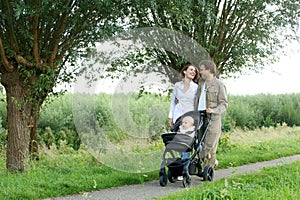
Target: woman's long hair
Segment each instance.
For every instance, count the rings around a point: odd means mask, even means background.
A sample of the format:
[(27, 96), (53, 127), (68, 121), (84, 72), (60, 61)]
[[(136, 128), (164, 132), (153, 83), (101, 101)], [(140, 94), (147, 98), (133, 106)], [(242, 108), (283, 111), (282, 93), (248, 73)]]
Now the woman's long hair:
[(178, 80), (182, 80), (185, 76), (184, 71), (185, 71), (191, 66), (193, 66), (195, 68), (195, 72), (196, 72), (194, 79), (193, 77), (193, 82), (198, 83), (199, 79), (200, 79), (200, 75), (199, 70), (195, 66), (191, 64), (188, 64), (184, 66), (184, 69), (183, 67), (180, 73), (180, 77), (179, 77), (180, 79)]

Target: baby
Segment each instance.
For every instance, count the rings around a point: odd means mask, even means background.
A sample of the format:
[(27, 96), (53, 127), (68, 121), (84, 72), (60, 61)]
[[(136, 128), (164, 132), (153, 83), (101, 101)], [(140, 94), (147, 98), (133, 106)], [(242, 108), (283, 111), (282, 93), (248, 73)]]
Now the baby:
[[(194, 137), (195, 133), (194, 118), (193, 118), (190, 116), (186, 116), (184, 117), (183, 118), (181, 124), (179, 128), (179, 132), (181, 133), (185, 133), (191, 137)], [(190, 152), (181, 152), (181, 159), (189, 159), (190, 157)], [(184, 167), (186, 171), (189, 163), (189, 162), (190, 161), (186, 162), (185, 166)], [(178, 180), (183, 180), (183, 176), (178, 176)]]
[[(190, 116), (186, 116), (184, 117), (183, 118), (181, 124), (179, 128), (179, 132), (182, 133), (186, 133), (188, 136), (193, 137), (194, 137), (195, 133), (194, 119)], [(182, 159), (186, 159), (190, 157), (190, 152), (182, 152), (181, 155)]]
[[(185, 116), (182, 120), (182, 122), (179, 128), (179, 132), (182, 133), (193, 132), (195, 128), (194, 123), (194, 119), (190, 116)], [(194, 136), (192, 134), (188, 134), (192, 137)]]

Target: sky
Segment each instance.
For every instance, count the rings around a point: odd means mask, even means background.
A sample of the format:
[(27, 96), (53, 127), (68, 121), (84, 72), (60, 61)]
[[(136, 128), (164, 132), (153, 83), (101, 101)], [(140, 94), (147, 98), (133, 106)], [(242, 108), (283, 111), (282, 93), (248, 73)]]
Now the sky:
[(265, 68), (261, 73), (257, 73), (253, 72), (246, 75), (243, 75), (235, 79), (231, 78), (227, 80), (224, 80), (229, 94), (238, 95), (253, 95), (262, 93), (269, 94), (281, 94), (296, 93), (300, 93), (300, 53), (299, 49), (295, 49), (288, 55), (281, 58), (279, 62), (275, 63), (271, 66)]
[[(262, 93), (267, 94), (277, 94), (300, 93), (300, 81), (299, 77), (300, 71), (300, 43), (295, 41), (291, 42), (286, 41), (284, 49), (287, 55), (281, 55), (278, 62), (268, 66), (265, 66), (263, 70), (258, 73), (253, 71), (243, 75), (236, 75), (237, 78), (222, 79), (226, 86), (228, 94), (237, 95), (253, 95)], [(148, 75), (139, 75), (136, 77), (129, 77), (130, 83), (124, 83), (123, 81), (101, 80), (97, 81), (96, 86), (91, 90), (95, 90), (95, 93), (102, 92), (112, 94), (116, 92), (121, 92), (125, 91), (125, 93), (134, 91), (141, 85), (138, 81), (143, 80), (149, 83), (153, 83), (158, 87), (170, 87), (171, 84), (159, 85), (160, 81), (156, 80), (157, 75), (150, 75), (150, 78), (142, 77)], [(110, 51), (110, 60), (121, 57), (128, 49), (129, 51), (132, 44), (129, 37), (128, 41), (123, 39), (119, 41), (123, 46), (116, 46), (113, 42), (109, 41), (102, 43), (97, 46), (97, 51), (106, 53)], [(79, 86), (86, 85), (81, 83), (79, 84), (75, 83), (75, 88)], [(141, 44), (133, 44), (139, 49)]]
[[(266, 67), (259, 73), (253, 72), (249, 72), (244, 75), (240, 75), (236, 78), (223, 79), (227, 89), (228, 94), (235, 95), (253, 95), (262, 93), (267, 94), (277, 94), (300, 93), (300, 80), (299, 76), (300, 72), (300, 44), (293, 43), (292, 45), (285, 47), (288, 49), (288, 53), (286, 56), (282, 56), (278, 62)], [(153, 84), (157, 87), (165, 88), (171, 85), (161, 85), (157, 79), (156, 74), (146, 78), (139, 75), (138, 77), (130, 77), (130, 83), (125, 83), (121, 81), (104, 80), (100, 80), (96, 83), (94, 88), (91, 88), (90, 92), (95, 93), (103, 92), (105, 93), (112, 94), (116, 92), (129, 92), (136, 91), (140, 85), (139, 81), (142, 80), (146, 81), (148, 85)], [(80, 91), (87, 91), (84, 88)]]
[[(245, 75), (241, 75), (237, 78), (222, 79), (227, 89), (228, 94), (235, 95), (252, 95), (264, 93), (265, 94), (279, 94), (300, 93), (300, 50), (295, 50), (288, 55), (283, 57), (276, 63), (270, 66), (264, 68), (260, 73), (252, 72)], [(112, 83), (112, 80), (102, 80), (97, 83), (97, 92), (101, 92), (112, 93), (116, 91), (119, 83), (117, 82)]]

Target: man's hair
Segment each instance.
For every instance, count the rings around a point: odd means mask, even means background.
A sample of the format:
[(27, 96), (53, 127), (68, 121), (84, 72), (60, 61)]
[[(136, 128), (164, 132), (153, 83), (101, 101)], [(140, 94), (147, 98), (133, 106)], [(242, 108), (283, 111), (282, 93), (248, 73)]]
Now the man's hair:
[(211, 73), (215, 75), (217, 74), (217, 70), (216, 66), (214, 62), (210, 60), (203, 60), (199, 62), (199, 68), (202, 64), (204, 66), (206, 70), (210, 70)]

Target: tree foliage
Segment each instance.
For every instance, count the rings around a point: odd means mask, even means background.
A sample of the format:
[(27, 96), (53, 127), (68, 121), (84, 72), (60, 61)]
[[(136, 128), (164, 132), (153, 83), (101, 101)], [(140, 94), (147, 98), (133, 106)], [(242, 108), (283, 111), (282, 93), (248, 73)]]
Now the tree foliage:
[[(217, 65), (220, 74), (230, 76), (245, 69), (254, 70), (258, 70), (276, 61), (280, 55), (279, 53), (285, 52), (287, 43), (291, 41), (295, 41), (299, 42), (299, 34), (297, 34), (300, 16), (300, 2), (297, 0), (196, 0), (188, 0), (184, 1), (178, 0), (165, 1), (157, 0), (150, 1), (132, 0), (129, 14), (130, 24), (131, 28), (152, 27), (159, 27), (181, 32), (190, 37), (197, 42), (206, 50)], [(161, 63), (178, 70), (182, 65), (182, 57), (171, 52), (160, 49), (157, 50), (149, 49), (153, 56)], [(193, 60), (186, 60), (187, 63)]]
[[(61, 70), (66, 68), (66, 61), (73, 61), (78, 58), (89, 45), (106, 37), (118, 27), (112, 25), (117, 19), (114, 9), (118, 7), (118, 1), (99, 1), (95, 0), (81, 1), (70, 0), (66, 1), (59, 0), (15, 1), (1, 0), (1, 5), (0, 10), (1, 20), (0, 45), (2, 62), (1, 65), (1, 72), (5, 71), (12, 71), (15, 67), (24, 77), (30, 77), (32, 73), (45, 74), (54, 73), (52, 78), (56, 79)], [(68, 82), (68, 78), (75, 76), (70, 72), (66, 74), (63, 80)], [(40, 76), (39, 83), (46, 82), (42, 80), (45, 76)]]
[[(8, 142), (7, 149), (7, 168), (11, 171), (23, 171), (29, 156), (28, 149), (28, 145), (31, 153), (37, 153), (37, 136), (36, 131), (40, 108), (48, 94), (52, 92), (54, 85), (63, 81), (70, 82), (76, 75), (76, 68), (75, 64), (77, 59), (85, 54), (84, 49), (105, 38), (118, 30), (117, 21), (121, 21), (122, 12), (121, 5), (121, 0), (104, 1), (98, 0), (88, 0), (84, 1), (76, 0), (0, 0), (0, 56), (1, 60), (0, 65), (0, 80), (6, 91), (7, 101)], [(70, 70), (71, 66), (68, 67), (67, 63), (71, 63), (75, 69)]]

